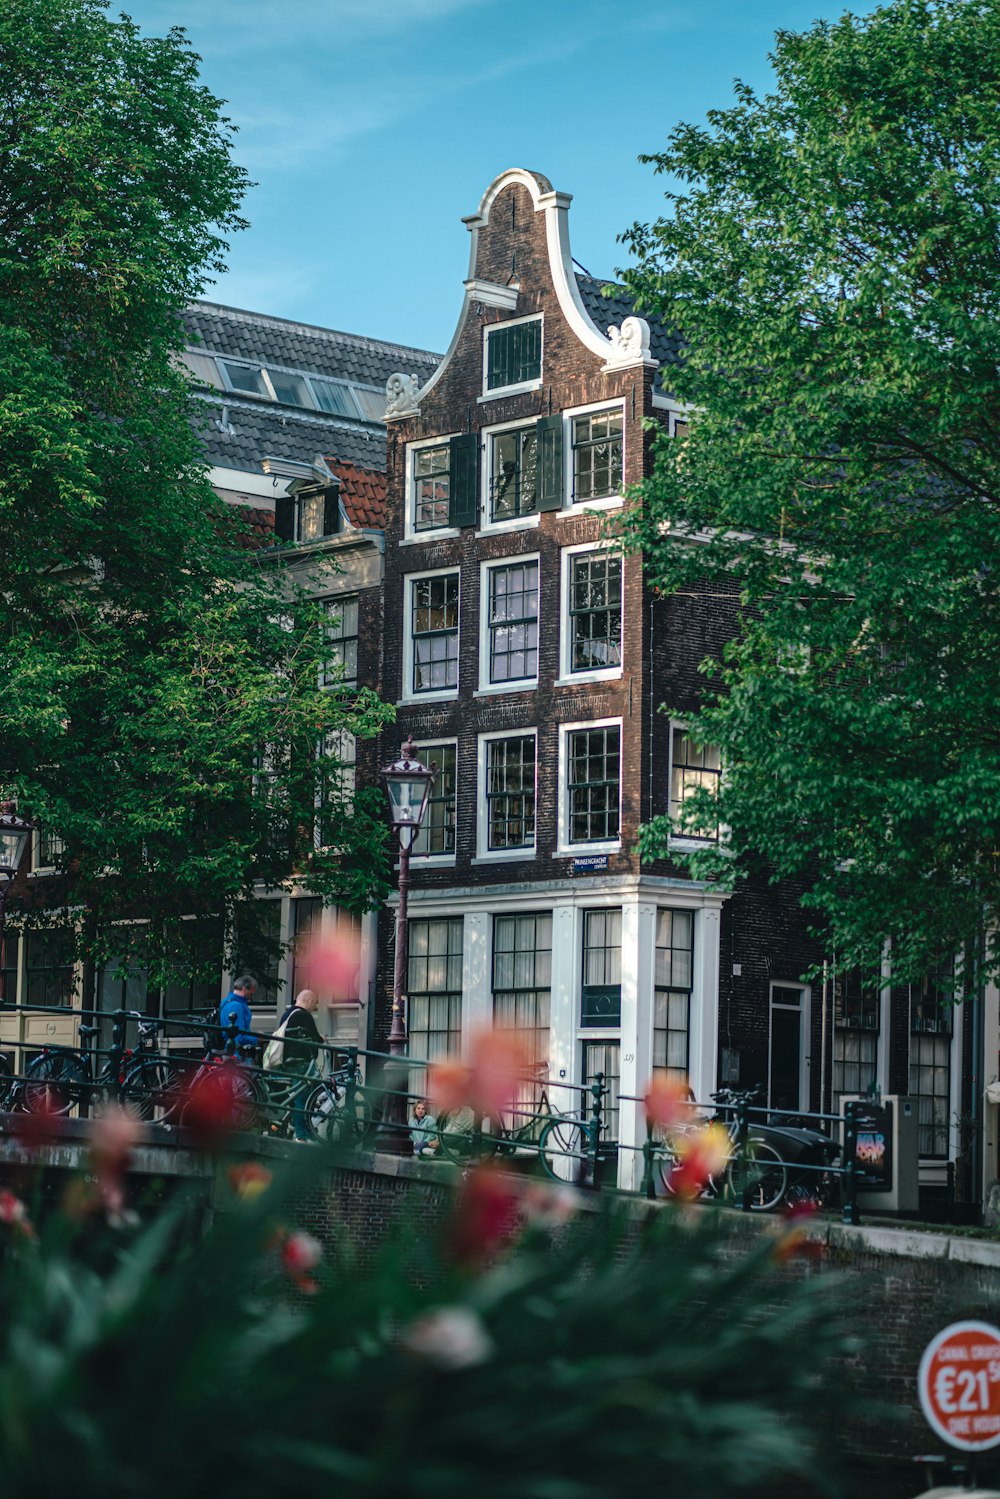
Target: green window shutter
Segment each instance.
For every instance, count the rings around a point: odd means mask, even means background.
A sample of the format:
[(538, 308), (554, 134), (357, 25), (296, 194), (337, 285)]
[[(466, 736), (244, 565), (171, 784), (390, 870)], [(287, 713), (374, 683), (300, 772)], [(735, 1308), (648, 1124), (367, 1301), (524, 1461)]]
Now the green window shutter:
[(478, 516), (478, 472), (479, 434), (474, 432), (452, 438), (450, 445), (449, 525), (453, 527), (464, 527), (476, 524)]
[(563, 419), (559, 413), (540, 419), (537, 425), (537, 510), (541, 512), (561, 509), (563, 505), (564, 489), (563, 460)]
[(278, 539), (284, 541), (293, 541), (295, 526), (295, 499), (289, 496), (277, 496), (275, 503), (275, 533)]

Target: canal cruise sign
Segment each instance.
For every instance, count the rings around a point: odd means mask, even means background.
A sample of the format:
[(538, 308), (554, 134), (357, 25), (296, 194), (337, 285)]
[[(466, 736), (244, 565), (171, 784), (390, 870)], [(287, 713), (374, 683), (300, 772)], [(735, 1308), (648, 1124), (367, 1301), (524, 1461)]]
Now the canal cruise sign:
[(919, 1398), (924, 1415), (932, 1429), (951, 1446), (967, 1452), (983, 1451), (1000, 1445), (1000, 1330), (985, 1322), (969, 1320), (951, 1324), (933, 1338), (922, 1356), (918, 1377)]

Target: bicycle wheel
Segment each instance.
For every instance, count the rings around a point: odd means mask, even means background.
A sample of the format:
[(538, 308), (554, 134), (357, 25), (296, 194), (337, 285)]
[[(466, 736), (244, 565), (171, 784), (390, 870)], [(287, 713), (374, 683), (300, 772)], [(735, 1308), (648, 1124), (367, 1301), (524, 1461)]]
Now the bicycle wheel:
[(166, 1121), (177, 1106), (177, 1098), (182, 1082), (181, 1070), (165, 1057), (145, 1057), (134, 1063), (127, 1071), (121, 1085), (120, 1096), (122, 1103), (143, 1121), (150, 1121), (160, 1116)]
[(773, 1211), (783, 1200), (788, 1184), (787, 1169), (776, 1149), (764, 1140), (751, 1138), (748, 1142), (747, 1155), (733, 1155), (726, 1169), (726, 1191), (739, 1207), (747, 1199), (751, 1211), (761, 1212)]
[(371, 1101), (362, 1088), (355, 1088), (349, 1109), (347, 1090), (343, 1085), (322, 1081), (314, 1086), (306, 1098), (304, 1109), (306, 1130), (313, 1140), (334, 1144), (357, 1144), (366, 1137), (371, 1127), (373, 1114)]
[(221, 1062), (207, 1062), (200, 1067), (185, 1095), (180, 1110), (179, 1123), (212, 1133), (219, 1131), (248, 1131), (252, 1129), (263, 1107), (263, 1101), (253, 1077), (238, 1065), (228, 1060)]
[(54, 1049), (43, 1053), (27, 1065), (22, 1095), (22, 1108), (29, 1113), (68, 1115), (73, 1107), (86, 1095), (90, 1081), (87, 1069), (76, 1053), (67, 1049)]
[[(435, 1154), (456, 1164), (465, 1165), (472, 1159), (476, 1141), (474, 1115), (469, 1107), (442, 1112), (438, 1120), (438, 1149)], [(479, 1149), (474, 1158), (483, 1162), (494, 1159), (503, 1142), (502, 1125), (485, 1117), (482, 1121)]]
[(585, 1127), (577, 1120), (557, 1116), (547, 1123), (541, 1133), (538, 1146), (539, 1163), (543, 1172), (551, 1179), (572, 1182), (580, 1180), (586, 1170), (589, 1146), (589, 1137)]
[(10, 1110), (14, 1107), (17, 1087), (13, 1079), (11, 1064), (4, 1054), (0, 1054), (0, 1111)]

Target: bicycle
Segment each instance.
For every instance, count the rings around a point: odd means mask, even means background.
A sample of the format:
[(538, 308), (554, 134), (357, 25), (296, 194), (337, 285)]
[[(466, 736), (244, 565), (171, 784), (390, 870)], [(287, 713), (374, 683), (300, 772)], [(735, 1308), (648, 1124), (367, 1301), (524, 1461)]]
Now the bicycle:
[(738, 1107), (756, 1097), (756, 1090), (743, 1093), (721, 1090), (711, 1096), (716, 1104), (716, 1112), (695, 1122), (674, 1127), (666, 1138), (658, 1143), (656, 1158), (664, 1192), (669, 1196), (676, 1196), (674, 1176), (686, 1153), (676, 1145), (693, 1138), (711, 1122), (724, 1123), (730, 1142), (730, 1153), (723, 1171), (721, 1183), (712, 1175), (707, 1178), (700, 1194), (702, 1198), (722, 1197), (748, 1206), (753, 1212), (766, 1212), (775, 1210), (784, 1199), (788, 1186), (788, 1171), (779, 1151), (759, 1133), (751, 1133), (741, 1142)]
[(305, 1099), (303, 1107), (306, 1131), (313, 1140), (335, 1144), (360, 1143), (371, 1131), (377, 1110), (369, 1093), (360, 1085), (362, 1076), (360, 1069), (355, 1062), (331, 1068), (327, 1075), (316, 1081)]
[[(148, 1049), (160, 1024), (132, 1012), (129, 1017), (138, 1021), (139, 1047), (123, 1049), (116, 1064), (113, 1055), (107, 1055), (99, 1071), (95, 1072), (95, 1053), (91, 1043), (101, 1027), (81, 1022), (78, 1031), (82, 1043), (80, 1047), (47, 1046), (27, 1065), (23, 1079), (19, 1084), (12, 1081), (9, 1101), (27, 1112), (43, 1112), (66, 1117), (74, 1107), (99, 1097), (118, 1096), (134, 1103), (143, 1090), (145, 1059), (139, 1060), (141, 1053)], [(148, 1112), (140, 1116), (148, 1119)]]
[[(537, 1105), (520, 1128), (511, 1130), (502, 1116), (483, 1118), (477, 1138), (475, 1116), (470, 1106), (444, 1112), (438, 1122), (438, 1154), (456, 1164), (466, 1165), (478, 1143), (477, 1158), (488, 1162), (500, 1157), (509, 1159), (534, 1157), (545, 1174), (554, 1180), (565, 1179), (565, 1172), (558, 1167), (569, 1159), (585, 1160), (591, 1147), (589, 1128), (585, 1119), (571, 1113), (556, 1112), (552, 1107), (545, 1084), (540, 1080), (548, 1073), (548, 1063), (533, 1069), (532, 1077), (541, 1084)], [(524, 1104), (514, 1104), (515, 1116), (523, 1110)]]

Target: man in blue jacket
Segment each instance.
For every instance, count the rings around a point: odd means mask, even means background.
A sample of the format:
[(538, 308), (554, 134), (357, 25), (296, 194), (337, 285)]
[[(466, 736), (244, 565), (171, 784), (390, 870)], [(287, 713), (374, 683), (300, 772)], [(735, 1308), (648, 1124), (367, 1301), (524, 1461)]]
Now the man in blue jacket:
[(253, 1019), (251, 1009), (251, 1005), (257, 985), (255, 980), (249, 976), (241, 976), (235, 980), (232, 991), (221, 1001), (219, 1012), (219, 1021), (224, 1044), (229, 1041), (233, 1019), (238, 1027), (236, 1039), (238, 1046), (256, 1047), (260, 1042), (252, 1033)]

